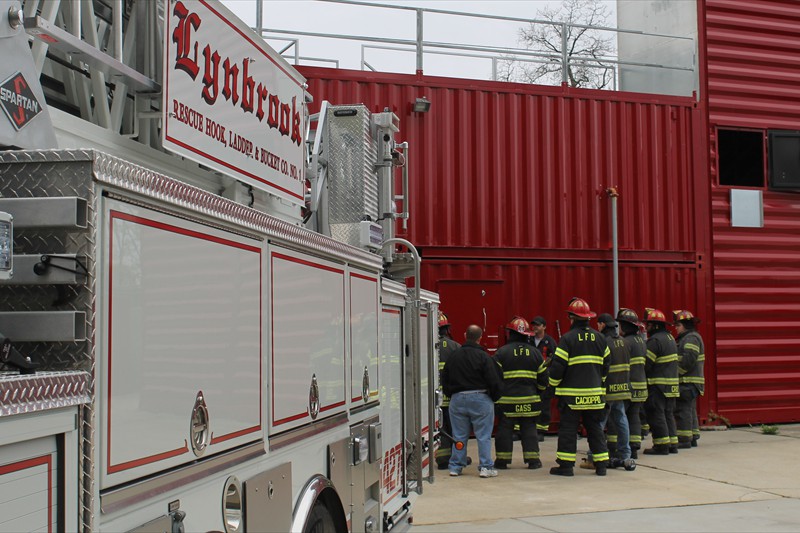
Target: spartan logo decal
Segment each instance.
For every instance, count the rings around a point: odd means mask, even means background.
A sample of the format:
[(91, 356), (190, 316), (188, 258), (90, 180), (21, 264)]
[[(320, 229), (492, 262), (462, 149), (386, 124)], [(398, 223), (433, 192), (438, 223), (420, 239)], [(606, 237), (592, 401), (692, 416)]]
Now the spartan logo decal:
[(40, 113), (42, 108), (22, 74), (18, 72), (5, 81), (0, 87), (0, 103), (5, 113), (15, 128), (18, 132)]

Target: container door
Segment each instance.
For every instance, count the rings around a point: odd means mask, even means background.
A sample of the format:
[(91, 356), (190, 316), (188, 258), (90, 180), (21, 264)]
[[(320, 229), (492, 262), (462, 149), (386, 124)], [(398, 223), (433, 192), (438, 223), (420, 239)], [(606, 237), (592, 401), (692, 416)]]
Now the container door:
[(440, 280), (437, 284), (437, 291), (440, 295), (441, 303), (440, 308), (447, 316), (452, 326), (451, 330), (455, 340), (462, 344), (464, 340), (464, 333), (469, 325), (476, 324), (482, 327), (484, 331), (482, 344), (492, 355), (504, 341), (501, 335), (504, 326), (511, 317), (507, 316), (505, 290), (503, 280)]

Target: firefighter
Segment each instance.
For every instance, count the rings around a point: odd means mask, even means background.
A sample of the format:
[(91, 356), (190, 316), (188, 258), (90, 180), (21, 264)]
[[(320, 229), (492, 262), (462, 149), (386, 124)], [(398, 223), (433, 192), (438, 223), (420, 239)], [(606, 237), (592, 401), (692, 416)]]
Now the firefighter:
[(627, 407), (626, 412), (629, 424), (630, 436), (631, 458), (638, 459), (638, 451), (641, 447), (643, 429), (640, 415), (643, 411), (642, 407), (647, 399), (648, 395), (647, 379), (645, 374), (646, 344), (639, 332), (639, 317), (633, 309), (621, 308), (616, 318), (620, 326), (622, 338), (630, 353), (630, 369), (631, 399)]
[(513, 433), (519, 430), (523, 451), (523, 459), (530, 469), (542, 468), (539, 451), (536, 422), (537, 418), (541, 411), (541, 401), (540, 394), (547, 386), (547, 369), (540, 351), (529, 343), (529, 336), (533, 335), (527, 320), (516, 315), (506, 326), (509, 342), (496, 351), (494, 359), (500, 370), (503, 382), (503, 395), (496, 403), (499, 408), (499, 422), (495, 437), (496, 458), (494, 464), (497, 469), (506, 469), (512, 459)]
[[(644, 454), (663, 455), (677, 452), (677, 430), (674, 417), (675, 399), (679, 396), (678, 377), (678, 359), (677, 346), (673, 337), (666, 329), (666, 319), (664, 313), (658, 309), (646, 308), (645, 320), (648, 333), (645, 369), (648, 385), (648, 398), (645, 405), (654, 447), (644, 450)], [(673, 434), (675, 441), (674, 449), (670, 444)]]
[(566, 311), (571, 322), (571, 329), (562, 336), (549, 368), (549, 384), (546, 396), (553, 394), (557, 397), (560, 416), (557, 450), (557, 462), (559, 466), (551, 468), (550, 475), (572, 476), (577, 450), (577, 429), (581, 419), (586, 430), (590, 449), (595, 463), (595, 474), (605, 476), (609, 457), (602, 425), (605, 402), (605, 381), (608, 373), (610, 351), (603, 335), (589, 326), (588, 319), (595, 317), (587, 302), (579, 298), (572, 298)]
[[(530, 321), (532, 330), (534, 335), (530, 338), (531, 342), (541, 353), (547, 366), (549, 367), (549, 363), (555, 351), (557, 344), (554, 338), (546, 333), (546, 320), (540, 316), (536, 316)], [(537, 430), (539, 442), (542, 442), (546, 433), (549, 429), (551, 418), (551, 400), (541, 401), (541, 413), (537, 419)]]
[(702, 338), (696, 330), (696, 324), (700, 321), (688, 310), (675, 310), (673, 314), (677, 337), (679, 361), (679, 390), (680, 394), (677, 400), (675, 416), (676, 420), (678, 440), (678, 448), (690, 448), (696, 446), (699, 439), (699, 424), (696, 407), (697, 397), (704, 394), (704, 344)]
[(598, 318), (598, 324), (601, 332), (605, 335), (610, 351), (609, 370), (606, 382), (606, 405), (608, 429), (609, 466), (613, 468), (623, 467), (628, 471), (633, 471), (636, 467), (636, 463), (631, 457), (629, 422), (626, 411), (626, 404), (630, 404), (631, 395), (630, 372), (630, 352), (617, 330), (618, 324), (610, 314), (602, 313)]
[[(442, 414), (442, 431), (440, 434), (440, 445), (435, 454), (438, 470), (447, 470), (452, 450), (452, 430), (449, 413), (449, 397), (442, 394), (441, 408)], [(439, 381), (441, 385), (441, 374), (446, 364), (448, 358), (456, 349), (460, 347), (459, 343), (452, 339), (449, 320), (443, 312), (439, 311), (438, 321), (439, 335)]]

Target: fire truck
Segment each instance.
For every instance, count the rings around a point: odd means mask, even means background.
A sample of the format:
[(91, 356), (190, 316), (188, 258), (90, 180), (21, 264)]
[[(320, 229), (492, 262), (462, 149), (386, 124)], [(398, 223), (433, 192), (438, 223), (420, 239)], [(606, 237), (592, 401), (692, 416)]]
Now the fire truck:
[(220, 3), (212, 0), (0, 1), (0, 342), (0, 531), (383, 531), (407, 527), (414, 500), (433, 476), (438, 296), (419, 287), (419, 254), (396, 231), (408, 221), (406, 145), (398, 141), (399, 121), (391, 111), (323, 102), (318, 113), (310, 116), (304, 77)]

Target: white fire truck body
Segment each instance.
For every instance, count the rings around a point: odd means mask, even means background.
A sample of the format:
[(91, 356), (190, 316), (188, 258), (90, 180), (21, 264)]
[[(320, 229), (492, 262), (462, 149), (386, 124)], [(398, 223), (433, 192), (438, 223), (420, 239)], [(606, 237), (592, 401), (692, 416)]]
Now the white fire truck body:
[[(159, 150), (157, 113), (163, 112), (160, 93), (142, 91), (126, 99), (126, 87), (155, 81), (125, 69), (129, 52), (116, 61), (94, 46), (97, 57), (86, 60), (85, 42), (58, 29), (73, 24), (88, 26), (130, 34), (140, 17), (176, 23), (209, 9), (254, 46), (267, 47), (217, 2), (169, 1), (159, 11), (149, 2), (134, 3), (125, 25), (119, 21), (124, 3), (113, 4), (111, 29), (89, 13), (94, 3), (24, 4), (24, 27), (14, 17), (19, 3), (0, 0), (0, 50), (31, 50), (33, 71), (43, 77), (44, 92), (30, 72), (3, 60), (2, 78), (18, 82), (4, 95), (7, 117), (24, 122), (0, 130), (0, 209), (13, 217), (13, 274), (0, 281), (0, 334), (6, 340), (0, 369), (0, 531), (308, 531), (378, 531), (406, 525), (414, 498), (432, 474), (428, 451), (432, 451), (437, 295), (397, 282), (411, 276), (411, 255), (396, 253), (395, 244), (411, 245), (392, 236), (396, 220), (394, 176), (404, 154), (394, 140), (397, 119), (389, 112), (372, 115), (362, 106), (324, 106), (303, 146), (311, 146), (308, 162), (294, 160), (311, 181), (310, 209), (304, 219), (287, 183), (278, 194), (234, 173), (226, 175)], [(107, 96), (120, 102), (121, 123), (140, 129), (124, 134), (98, 123), (98, 109), (79, 119), (82, 108)], [(236, 138), (236, 150), (256, 153), (243, 134)], [(275, 60), (282, 71), (297, 74), (287, 63)], [(41, 42), (50, 43), (51, 51), (37, 54)], [(46, 108), (45, 95), (62, 109)]]

